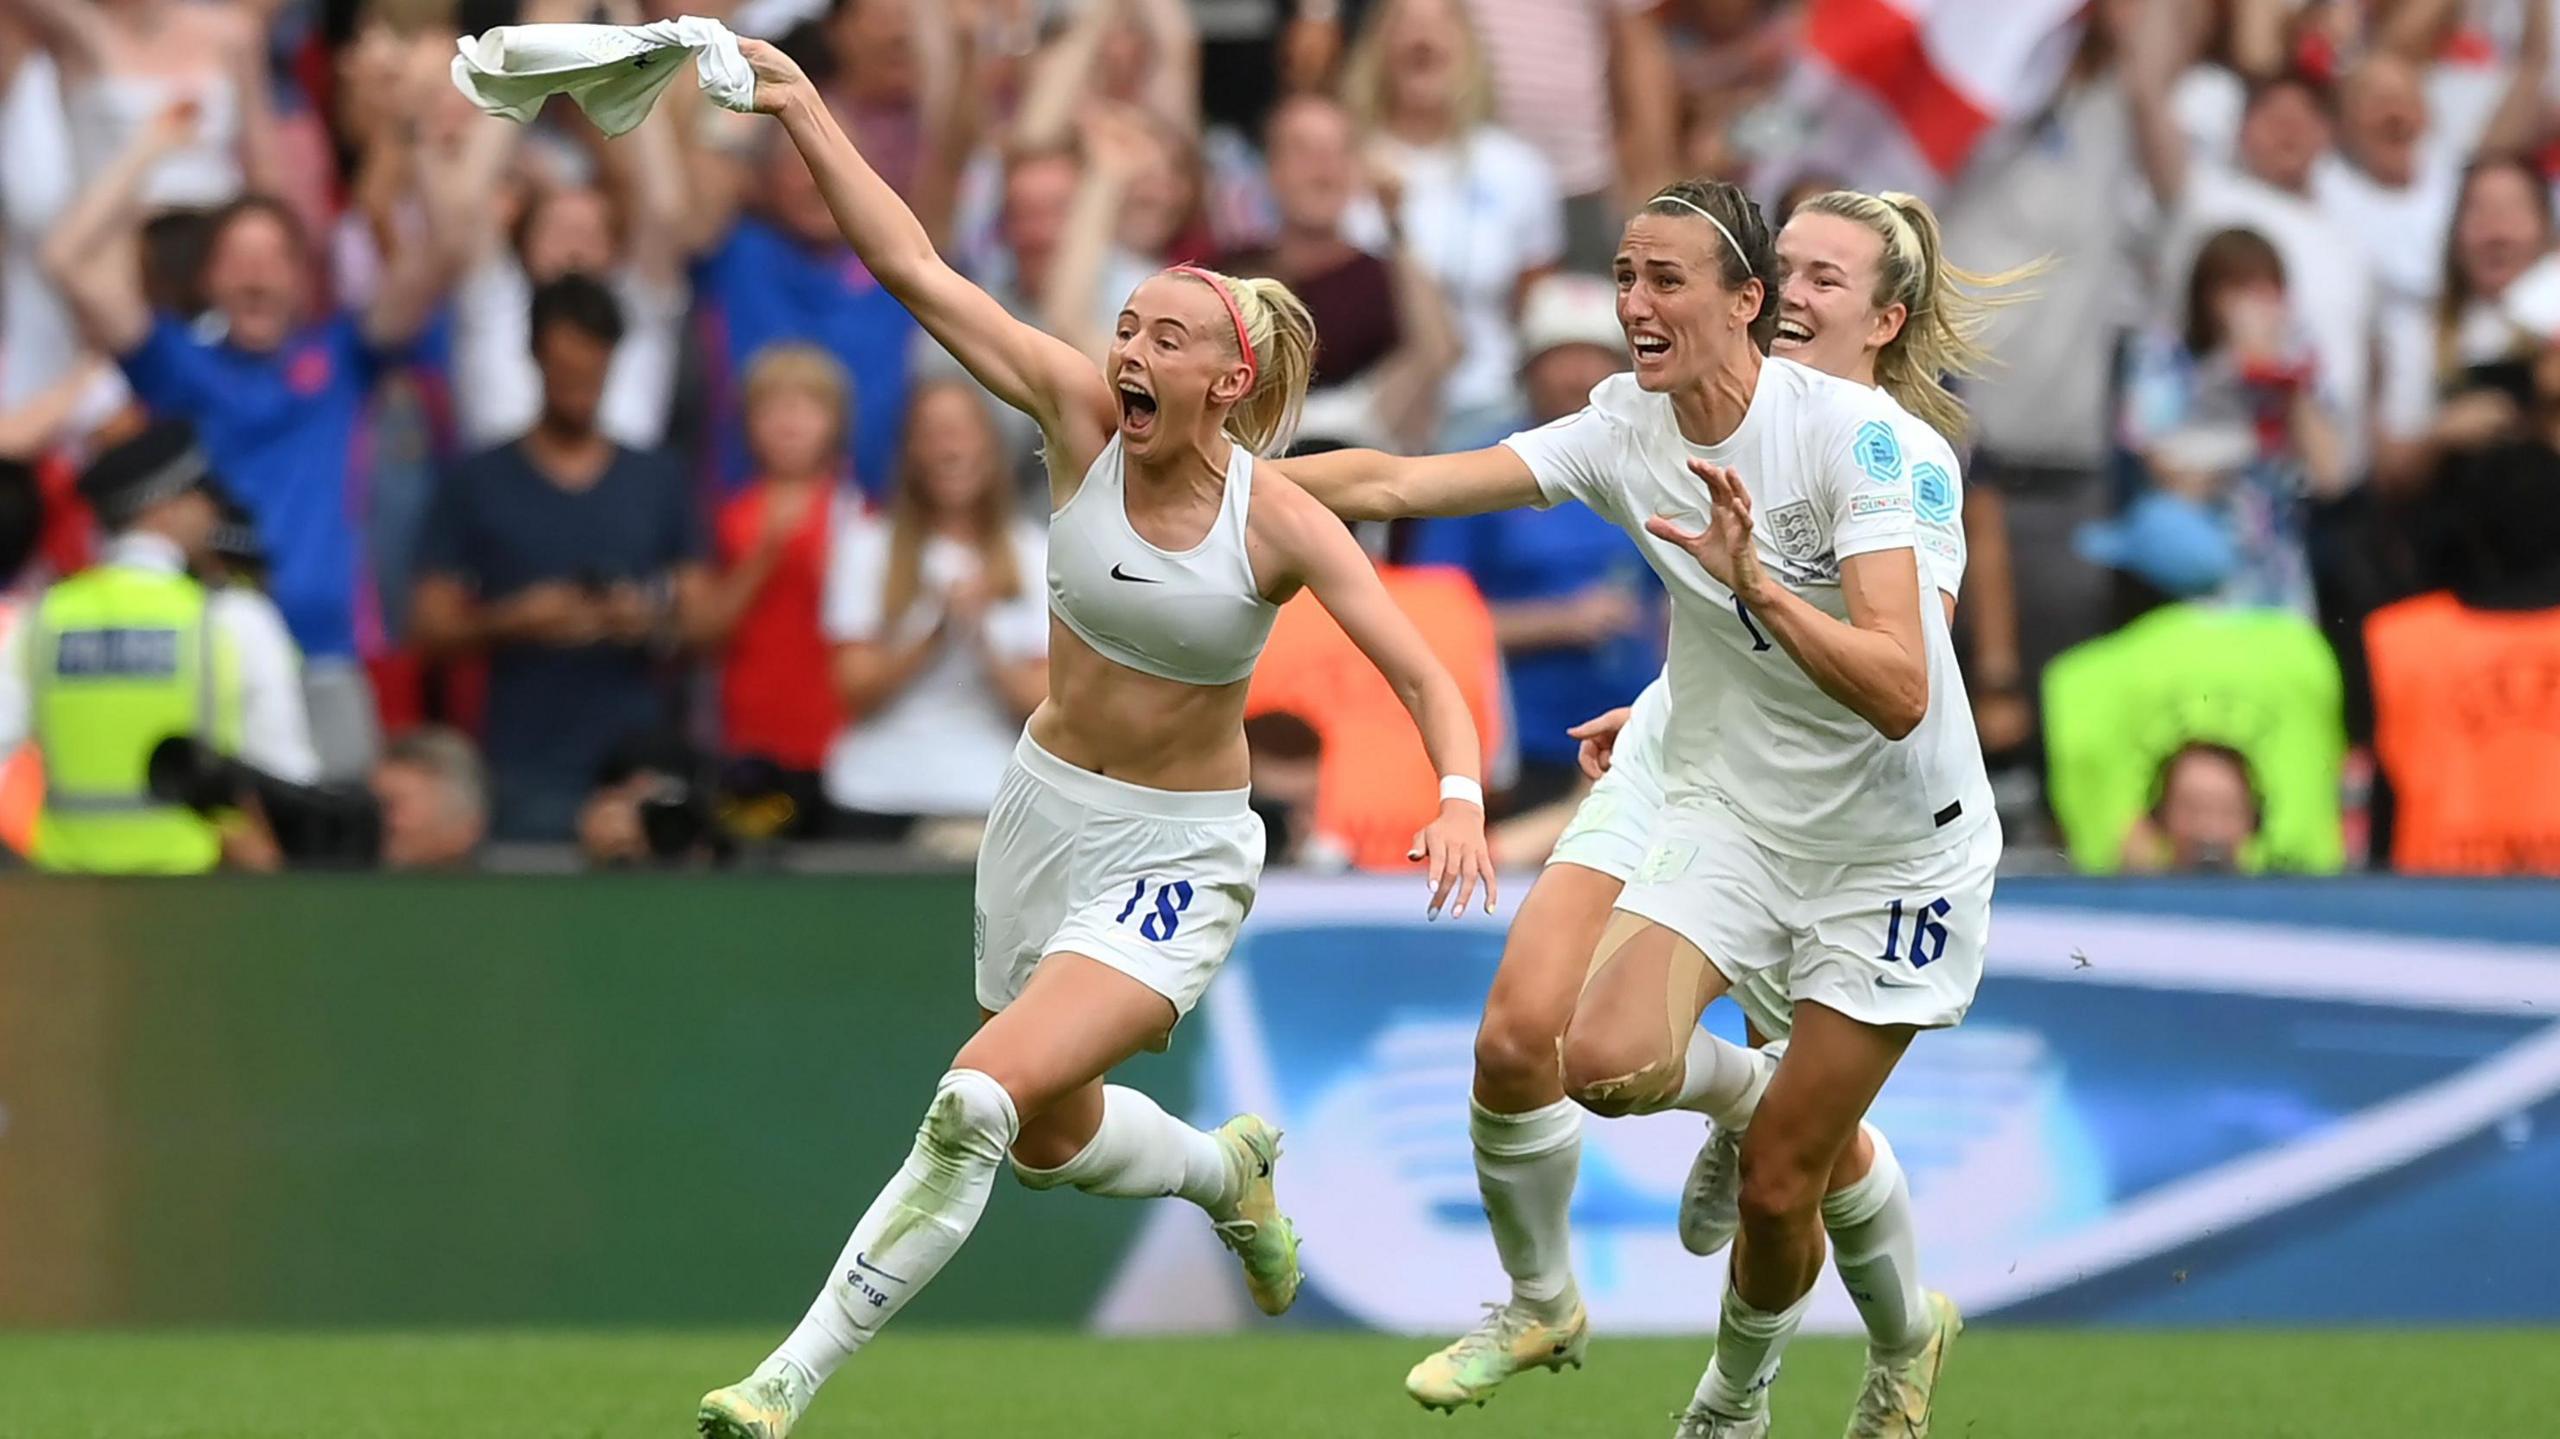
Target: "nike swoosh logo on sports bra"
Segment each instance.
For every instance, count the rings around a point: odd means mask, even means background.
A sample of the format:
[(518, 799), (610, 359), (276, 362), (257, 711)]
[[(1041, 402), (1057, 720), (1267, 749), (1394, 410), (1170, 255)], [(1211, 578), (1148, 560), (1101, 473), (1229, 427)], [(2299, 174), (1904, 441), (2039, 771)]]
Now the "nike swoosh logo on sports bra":
[(1111, 578), (1121, 581), (1139, 583), (1163, 583), (1160, 579), (1140, 576), (1124, 573), (1119, 564), (1115, 563), (1109, 572)]

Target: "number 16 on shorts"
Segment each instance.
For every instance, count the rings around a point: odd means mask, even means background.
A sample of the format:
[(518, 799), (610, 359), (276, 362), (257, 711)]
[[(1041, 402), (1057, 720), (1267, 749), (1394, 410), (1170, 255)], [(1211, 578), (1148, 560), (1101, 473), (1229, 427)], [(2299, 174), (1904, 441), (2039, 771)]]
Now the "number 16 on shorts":
[[(1943, 956), (1949, 939), (1948, 931), (1940, 921), (1950, 912), (1952, 905), (1946, 897), (1905, 903), (1901, 898), (1892, 901), (1888, 910), (1888, 931), (1882, 961), (1893, 964), (1907, 959), (1914, 970), (1925, 968)], [(1907, 947), (1904, 940), (1906, 919), (1909, 925)]]
[(1182, 914), (1189, 908), (1194, 896), (1193, 886), (1186, 880), (1159, 882), (1149, 877), (1135, 880), (1126, 902), (1115, 917), (1114, 923), (1125, 926), (1153, 890), (1153, 907), (1138, 919), (1138, 931), (1145, 939), (1160, 943), (1171, 940), (1179, 930)]

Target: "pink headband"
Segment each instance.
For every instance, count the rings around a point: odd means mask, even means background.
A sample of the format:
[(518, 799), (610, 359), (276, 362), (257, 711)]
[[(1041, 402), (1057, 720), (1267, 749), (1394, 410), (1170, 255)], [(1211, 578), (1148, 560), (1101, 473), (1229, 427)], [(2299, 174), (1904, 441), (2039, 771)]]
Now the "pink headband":
[(1165, 273), (1189, 275), (1208, 285), (1220, 300), (1231, 320), (1244, 364), (1248, 372), (1247, 388), (1248, 392), (1258, 376), (1258, 364), (1239, 305), (1226, 285), (1212, 272), (1196, 266), (1186, 264), (1168, 267)]

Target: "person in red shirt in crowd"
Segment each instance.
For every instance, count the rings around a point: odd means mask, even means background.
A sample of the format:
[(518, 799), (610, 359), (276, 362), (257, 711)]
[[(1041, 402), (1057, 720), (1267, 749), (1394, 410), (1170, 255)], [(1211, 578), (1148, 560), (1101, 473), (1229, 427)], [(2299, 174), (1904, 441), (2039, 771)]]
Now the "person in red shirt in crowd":
[(745, 429), (755, 478), (719, 510), (714, 537), (718, 573), (709, 618), (713, 644), (724, 652), (721, 681), (723, 732), (728, 753), (771, 763), (808, 820), (820, 814), (818, 776), (830, 742), (846, 718), (833, 687), (826, 683), (830, 648), (821, 631), (821, 602), (839, 505), (857, 503), (840, 494), (842, 457), (850, 438), (851, 384), (841, 364), (817, 346), (785, 342), (758, 352), (745, 381)]

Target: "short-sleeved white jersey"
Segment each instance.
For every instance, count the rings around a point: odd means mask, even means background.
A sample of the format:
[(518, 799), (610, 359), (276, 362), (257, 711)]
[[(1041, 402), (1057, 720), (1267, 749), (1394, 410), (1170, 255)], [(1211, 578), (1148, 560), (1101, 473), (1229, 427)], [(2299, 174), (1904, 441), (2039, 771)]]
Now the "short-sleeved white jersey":
[[(1719, 445), (1694, 445), (1680, 435), (1668, 395), (1646, 393), (1626, 374), (1602, 382), (1585, 411), (1504, 441), (1526, 461), (1548, 502), (1579, 499), (1632, 535), (1674, 598), (1668, 674), (1672, 703), (1663, 756), (1671, 802), (1703, 792), (1730, 807), (1750, 832), (1779, 852), (1817, 859), (1868, 860), (1924, 853), (1953, 844), (1993, 814), (1990, 789), (1942, 607), (1936, 600), (1957, 505), (1957, 473), (1942, 440), (1920, 455), (1917, 422), (1880, 391), (1776, 357), (1765, 361), (1750, 407), (1735, 432)], [(1828, 696), (1693, 557), (1644, 531), (1644, 520), (1665, 514), (1694, 529), (1705, 524), (1708, 497), (1684, 462), (1693, 457), (1733, 469), (1752, 495), (1757, 556), (1771, 575), (1834, 619), (1848, 619), (1839, 564), (1860, 554), (1912, 548), (1924, 592), (1920, 609), (1929, 667), (1930, 703), (1920, 727), (1896, 742)]]
[(1963, 484), (1959, 462), (1947, 440), (1938, 431), (1885, 396), (1896, 418), (1895, 432), (1910, 467), (1919, 568), (1925, 579), (1949, 597), (1959, 597), (1969, 554), (1962, 524)]

